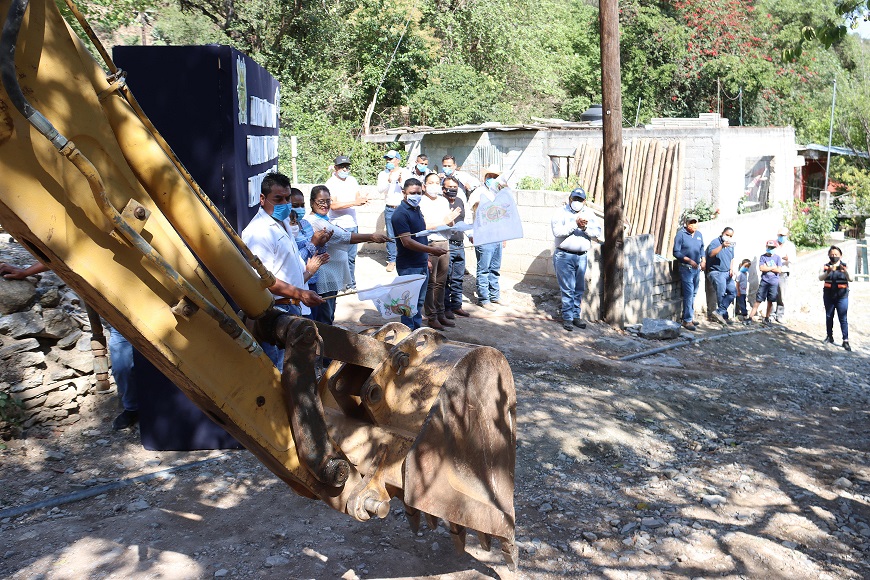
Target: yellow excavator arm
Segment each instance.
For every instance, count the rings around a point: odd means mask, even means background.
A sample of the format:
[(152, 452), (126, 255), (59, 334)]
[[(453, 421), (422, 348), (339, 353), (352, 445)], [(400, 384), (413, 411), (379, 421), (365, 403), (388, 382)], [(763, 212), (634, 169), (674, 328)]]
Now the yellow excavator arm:
[[(198, 405), (300, 495), (319, 499), (358, 520), (387, 516), (390, 498), (400, 498), (415, 531), (423, 514), (431, 524), (443, 519), (461, 549), (468, 529), (476, 531), (484, 548), (496, 537), (510, 567), (517, 565), (514, 539), (515, 389), (508, 363), (498, 350), (449, 341), (432, 329), (411, 330), (394, 322), (368, 334), (357, 334), (288, 315), (274, 309), (269, 288), (275, 281), (199, 188), (145, 116), (125, 84), (125, 78), (93, 36), (107, 68), (97, 62), (61, 16), (53, 0), (0, 0), (3, 29), (0, 43), (0, 223), (39, 260), (53, 270)], [(265, 341), (285, 348), (285, 370), (280, 374), (259, 345)], [(254, 323), (249, 331), (213, 279)], [(323, 374), (316, 371), (323, 356), (333, 361)]]

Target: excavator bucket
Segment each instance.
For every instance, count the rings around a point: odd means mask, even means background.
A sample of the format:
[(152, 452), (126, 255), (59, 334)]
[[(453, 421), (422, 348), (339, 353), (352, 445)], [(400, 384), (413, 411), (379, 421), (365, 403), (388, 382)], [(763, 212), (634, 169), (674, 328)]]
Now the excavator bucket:
[[(494, 349), (449, 341), (432, 329), (411, 330), (394, 322), (365, 335), (287, 315), (271, 307), (274, 277), (249, 250), (192, 179), (137, 104), (126, 83), (95, 36), (91, 36), (107, 67), (98, 64), (61, 16), (53, 0), (0, 0), (0, 80), (0, 224), (38, 259), (53, 270), (201, 408), (301, 496), (318, 499), (358, 520), (387, 516), (392, 498), (402, 501), (412, 529), (418, 530), (423, 517), (432, 528), (443, 521), (458, 549), (473, 530), (486, 550), (496, 537), (510, 567), (517, 565), (514, 540), (515, 392), (510, 368), (502, 354)], [(279, 372), (260, 347), (265, 341), (285, 348), (284, 369)], [(250, 331), (226, 295), (254, 322)]]

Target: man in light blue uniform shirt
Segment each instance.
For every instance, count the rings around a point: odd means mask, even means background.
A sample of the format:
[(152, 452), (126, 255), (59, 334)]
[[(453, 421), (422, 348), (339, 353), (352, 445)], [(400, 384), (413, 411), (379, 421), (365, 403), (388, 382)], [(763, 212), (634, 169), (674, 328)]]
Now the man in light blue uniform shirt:
[(685, 219), (685, 225), (676, 232), (674, 244), (673, 254), (679, 265), (679, 271), (681, 279), (683, 303), (682, 326), (688, 330), (695, 331), (696, 327), (694, 320), (694, 304), (700, 281), (700, 273), (705, 267), (704, 247), (702, 234), (697, 229), (698, 217), (689, 213)]
[(581, 186), (571, 192), (567, 203), (554, 214), (551, 223), (552, 230), (555, 240), (553, 259), (555, 271), (561, 294), (563, 328), (567, 331), (573, 331), (574, 327), (584, 329), (587, 324), (580, 319), (582, 303), (585, 291), (585, 276), (587, 268), (588, 255), (593, 238), (600, 242), (603, 238), (603, 228), (591, 210), (585, 204), (587, 196), (585, 191)]

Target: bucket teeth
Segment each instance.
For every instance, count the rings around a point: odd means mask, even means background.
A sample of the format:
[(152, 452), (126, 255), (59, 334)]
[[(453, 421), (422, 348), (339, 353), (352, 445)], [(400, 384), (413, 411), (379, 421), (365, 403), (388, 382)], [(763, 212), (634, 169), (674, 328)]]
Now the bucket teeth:
[(449, 525), (451, 537), (455, 548), (458, 553), (464, 553), (467, 533), (465, 527), (451, 522)]
[(421, 521), (421, 512), (417, 510), (406, 505), (405, 508), (405, 514), (410, 527), (413, 533), (416, 534), (419, 532)]
[(428, 527), (432, 530), (437, 530), (439, 523), (439, 518), (431, 514), (427, 513), (426, 512), (425, 516)]
[(477, 531), (476, 534), (478, 538), (481, 548), (486, 551), (491, 551), (492, 537), (488, 534)]
[(518, 548), (514, 543), (503, 539), (500, 539), (503, 557), (510, 571), (516, 571), (518, 560)]

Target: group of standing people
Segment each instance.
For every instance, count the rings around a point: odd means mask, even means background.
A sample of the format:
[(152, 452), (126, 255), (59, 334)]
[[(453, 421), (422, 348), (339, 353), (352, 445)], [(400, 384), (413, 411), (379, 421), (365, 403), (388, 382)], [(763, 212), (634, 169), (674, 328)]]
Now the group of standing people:
[[(412, 330), (422, 326), (424, 315), (429, 326), (438, 330), (454, 327), (456, 316), (471, 316), (462, 306), (463, 280), (465, 273), (465, 234), (461, 231), (424, 233), (441, 225), (451, 226), (473, 216), (481, 200), (491, 200), (498, 191), (500, 171), (492, 166), (485, 171), (483, 183), (457, 168), (453, 155), (442, 158), (442, 172), (430, 170), (427, 156), (419, 155), (411, 169), (401, 167), (401, 154), (392, 150), (384, 154), (385, 168), (378, 177), (378, 190), (385, 195), (384, 216), (387, 234), (360, 232), (356, 209), (369, 201), (350, 171), (351, 163), (347, 156), (335, 157), (330, 178), (325, 183), (311, 188), (306, 211), (304, 193), (292, 186), (288, 176), (272, 172), (261, 182), (260, 209), (242, 233), (242, 239), (276, 277), (276, 282), (270, 287), (276, 307), (290, 314), (308, 317), (321, 323), (334, 324), (337, 294), (357, 288), (355, 265), (359, 243), (384, 243), (387, 247), (387, 271), (395, 271), (400, 275), (417, 274), (426, 276), (426, 283), (422, 286), (416, 315), (401, 318)], [(499, 273), (503, 243), (476, 245), (478, 306), (490, 311), (500, 299)], [(264, 345), (264, 350), (280, 369), (283, 363), (283, 351), (272, 345)], [(468, 240), (473, 243), (473, 232), (468, 232)]]
[[(761, 324), (771, 325), (773, 321), (784, 323), (786, 318), (786, 301), (792, 264), (796, 257), (796, 246), (788, 239), (789, 231), (786, 227), (780, 228), (776, 239), (767, 240), (763, 251), (757, 258), (758, 285), (751, 311), (747, 313), (751, 260), (745, 258), (737, 262), (735, 255), (734, 229), (728, 226), (705, 247), (702, 234), (697, 230), (698, 216), (686, 215), (684, 226), (676, 233), (673, 254), (678, 263), (683, 296), (682, 327), (694, 332), (699, 324), (694, 315), (694, 304), (700, 283), (701, 271), (705, 272), (714, 297), (713, 306), (709, 314), (712, 320), (726, 326), (734, 324), (734, 318), (739, 318), (747, 325), (752, 323), (762, 306), (767, 303)], [(842, 252), (835, 245), (829, 249), (829, 261), (819, 273), (819, 279), (824, 282), (823, 297), (826, 313), (827, 342), (833, 343), (832, 329), (834, 313), (838, 315), (843, 337), (843, 348), (850, 350), (846, 314), (848, 306), (848, 284), (852, 276), (840, 259)], [(728, 310), (736, 299), (733, 318)]]
[[(471, 314), (462, 308), (463, 282), (466, 270), (466, 235), (469, 243), (473, 243), (473, 232), (465, 233), (461, 231), (433, 232), (426, 236), (410, 236), (409, 234), (432, 229), (443, 225), (452, 226), (460, 222), (473, 222), (480, 201), (492, 201), (502, 185), (499, 179), (501, 172), (498, 167), (490, 166), (484, 171), (483, 182), (457, 167), (454, 155), (445, 155), (441, 161), (441, 171), (432, 168), (427, 154), (419, 154), (411, 168), (401, 167), (402, 155), (393, 149), (384, 154), (385, 168), (378, 176), (377, 185), (378, 191), (385, 196), (384, 219), (388, 235), (391, 239), (387, 244), (387, 271), (397, 270), (401, 274), (406, 273), (409, 256), (402, 252), (406, 238), (440, 251), (429, 251), (423, 310), (427, 325), (438, 330), (454, 327), (457, 316), (467, 317)], [(477, 305), (488, 311), (494, 311), (501, 299), (499, 282), (503, 242), (475, 245), (477, 264)], [(425, 226), (413, 231), (406, 230), (409, 210), (415, 219), (414, 224), (419, 226), (418, 216)], [(401, 230), (397, 229), (396, 213), (400, 213)], [(416, 190), (418, 184), (420, 189), (418, 202)], [(403, 203), (415, 210), (403, 209)], [(408, 198), (409, 186), (412, 192)]]

